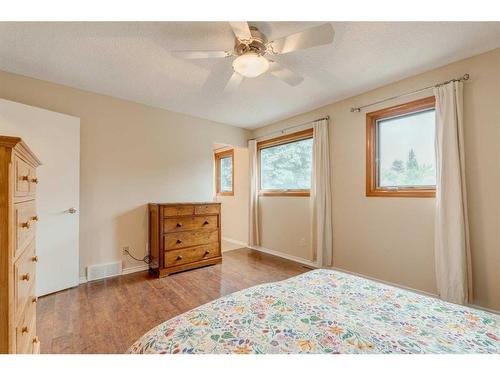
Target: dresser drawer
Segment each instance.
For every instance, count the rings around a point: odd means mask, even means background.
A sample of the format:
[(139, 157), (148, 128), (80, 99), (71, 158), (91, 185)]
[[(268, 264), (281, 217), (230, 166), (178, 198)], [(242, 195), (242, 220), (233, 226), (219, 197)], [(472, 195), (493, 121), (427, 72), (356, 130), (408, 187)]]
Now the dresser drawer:
[(218, 205), (199, 205), (195, 206), (195, 215), (212, 214), (219, 214), (220, 212), (220, 206)]
[(35, 304), (29, 304), (26, 309), (22, 318), (19, 323), (16, 327), (15, 331), (16, 337), (16, 353), (21, 354), (28, 354), (33, 353), (33, 344), (35, 340), (36, 336), (36, 309)]
[(164, 249), (166, 250), (183, 248), (193, 246), (206, 244), (216, 242), (218, 242), (218, 229), (212, 230), (203, 230), (182, 232), (167, 234), (164, 237)]
[(35, 234), (35, 228), (38, 218), (36, 214), (36, 202), (32, 200), (30, 201), (22, 202), (14, 204), (15, 247), (14, 258), (16, 258), (26, 247), (33, 239)]
[(27, 250), (20, 256), (14, 264), (14, 316), (16, 320), (23, 311), (27, 303), (31, 304), (34, 297), (34, 289), (36, 270), (36, 263), (38, 259), (35, 254), (35, 241), (33, 240), (28, 246)]
[(34, 195), (36, 191), (36, 185), (38, 182), (36, 175), (36, 169), (17, 156), (14, 156), (13, 163), (14, 161), (14, 177), (15, 181), (14, 196), (17, 197), (23, 197), (27, 196)]
[(178, 250), (169, 251), (165, 252), (165, 267), (170, 267), (190, 263), (212, 258), (220, 256), (219, 244), (215, 243), (206, 245)]
[(208, 229), (214, 229), (218, 228), (218, 216), (212, 216), (202, 216), (170, 218), (164, 219), (163, 224), (163, 232), (177, 232), (189, 230)]
[(182, 216), (193, 215), (194, 209), (194, 207), (190, 205), (180, 205), (178, 206), (169, 206), (163, 207), (163, 217)]

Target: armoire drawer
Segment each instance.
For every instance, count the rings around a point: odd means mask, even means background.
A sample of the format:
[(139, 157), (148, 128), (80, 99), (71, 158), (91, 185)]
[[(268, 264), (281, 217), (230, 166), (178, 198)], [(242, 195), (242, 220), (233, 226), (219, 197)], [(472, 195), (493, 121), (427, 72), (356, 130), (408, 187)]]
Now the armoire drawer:
[(15, 182), (14, 197), (23, 197), (33, 195), (36, 193), (36, 186), (38, 182), (36, 175), (36, 169), (22, 159), (17, 156), (14, 156), (14, 174)]
[(21, 319), (15, 329), (16, 339), (16, 353), (21, 354), (29, 354), (33, 353), (33, 344), (36, 337), (36, 308), (35, 304), (28, 304)]
[(14, 258), (18, 257), (20, 254), (33, 239), (35, 235), (35, 228), (38, 217), (36, 213), (36, 203), (34, 199), (29, 201), (16, 203), (14, 205), (15, 241), (15, 247)]
[(178, 232), (190, 230), (207, 229), (214, 229), (218, 228), (218, 216), (186, 216), (188, 217), (168, 218), (164, 219), (163, 224), (163, 230), (165, 233), (170, 232)]
[(212, 230), (203, 230), (182, 232), (166, 234), (164, 237), (164, 249), (166, 250), (177, 249), (199, 245), (211, 243), (218, 242), (218, 229)]
[(165, 267), (170, 267), (190, 263), (199, 261), (215, 257), (220, 256), (219, 245), (216, 243), (206, 245), (178, 250), (168, 251), (165, 252)]
[(34, 290), (36, 271), (36, 263), (38, 259), (35, 253), (35, 239), (29, 244), (27, 250), (14, 262), (14, 314), (15, 320), (22, 313), (27, 303), (31, 304), (34, 297)]

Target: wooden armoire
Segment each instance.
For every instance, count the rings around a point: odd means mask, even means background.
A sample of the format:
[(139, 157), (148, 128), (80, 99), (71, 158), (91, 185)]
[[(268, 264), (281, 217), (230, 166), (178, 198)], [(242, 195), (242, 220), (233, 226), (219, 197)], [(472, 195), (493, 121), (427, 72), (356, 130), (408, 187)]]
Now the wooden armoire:
[(37, 261), (35, 235), (38, 218), (36, 208), (36, 190), (38, 182), (36, 170), (41, 163), (29, 148), (20, 138), (14, 137), (0, 136), (0, 353), (20, 354), (39, 353), (40, 343), (36, 333), (36, 302), (35, 277)]

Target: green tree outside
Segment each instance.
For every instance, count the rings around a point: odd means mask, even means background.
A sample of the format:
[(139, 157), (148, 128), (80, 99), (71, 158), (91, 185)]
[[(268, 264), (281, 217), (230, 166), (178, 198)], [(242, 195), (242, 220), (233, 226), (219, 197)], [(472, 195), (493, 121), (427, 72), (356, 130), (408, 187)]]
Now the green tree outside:
[(412, 147), (408, 153), (408, 156), (406, 162), (399, 160), (394, 160), (392, 163), (390, 168), (385, 168), (380, 171), (380, 186), (432, 186), (436, 184), (436, 171), (433, 165), (424, 163), (420, 164), (417, 159), (417, 156)]

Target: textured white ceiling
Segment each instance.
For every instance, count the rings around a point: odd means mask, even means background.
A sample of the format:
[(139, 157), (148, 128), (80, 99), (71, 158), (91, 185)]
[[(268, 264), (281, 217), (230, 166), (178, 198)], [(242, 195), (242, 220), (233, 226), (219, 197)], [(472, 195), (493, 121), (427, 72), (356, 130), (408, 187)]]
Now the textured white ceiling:
[[(500, 22), (481, 23), (465, 22), (420, 22), (414, 23), (332, 22), (336, 32), (334, 44), (314, 48), (276, 57), (279, 62), (306, 78), (299, 86), (291, 87), (267, 74), (253, 79), (245, 79), (237, 91), (228, 95), (221, 92), (232, 72), (231, 59), (182, 60), (170, 56), (169, 50), (200, 49), (230, 49), (235, 41), (228, 22), (94, 23), (0, 23), (0, 69), (116, 97), (134, 101), (232, 125), (251, 128), (267, 124), (388, 83), (409, 76), (492, 49), (500, 47)], [(273, 39), (320, 24), (316, 22), (249, 22)]]

